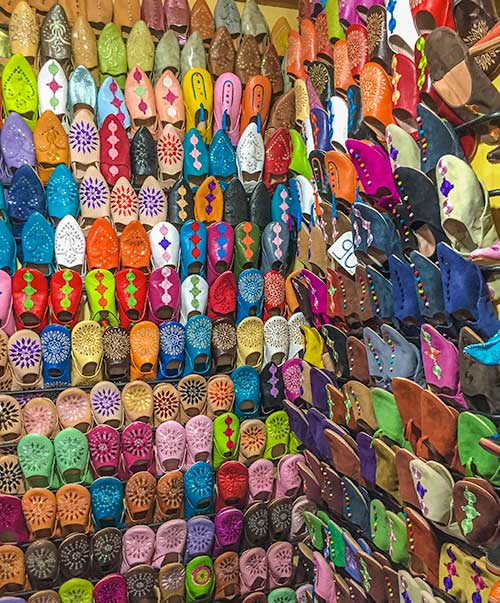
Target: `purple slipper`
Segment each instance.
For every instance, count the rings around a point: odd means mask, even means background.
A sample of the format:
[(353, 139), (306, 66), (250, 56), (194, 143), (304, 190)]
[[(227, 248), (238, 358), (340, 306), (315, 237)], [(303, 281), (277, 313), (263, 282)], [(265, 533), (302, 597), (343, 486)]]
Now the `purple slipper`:
[(244, 516), (241, 510), (231, 507), (225, 507), (216, 514), (214, 522), (215, 524), (215, 534), (214, 557), (224, 552), (231, 551), (238, 551), (244, 523)]
[(214, 542), (215, 528), (214, 523), (206, 516), (195, 516), (187, 521), (187, 528), (186, 549), (184, 559), (185, 565), (196, 556), (205, 555), (211, 556)]

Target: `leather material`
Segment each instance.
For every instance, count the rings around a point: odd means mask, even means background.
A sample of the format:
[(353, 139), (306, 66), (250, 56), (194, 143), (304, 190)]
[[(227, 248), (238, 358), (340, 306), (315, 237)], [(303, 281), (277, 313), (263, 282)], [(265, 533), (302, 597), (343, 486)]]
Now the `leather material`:
[(254, 36), (248, 35), (244, 35), (239, 47), (236, 58), (235, 73), (239, 78), (244, 86), (251, 77), (260, 73), (260, 69), (261, 59), (257, 41)]
[(262, 232), (271, 219), (271, 199), (268, 190), (263, 182), (259, 182), (253, 190), (249, 199), (249, 217), (250, 221), (258, 225)]
[(188, 220), (194, 219), (194, 196), (187, 182), (182, 178), (176, 182), (170, 191), (168, 197), (168, 221), (179, 226)]
[(71, 29), (65, 11), (59, 4), (55, 4), (48, 12), (44, 19), (40, 29), (40, 64), (42, 65), (50, 59), (56, 60), (63, 68), (68, 77), (71, 69)]
[(216, 77), (220, 76), (223, 73), (233, 71), (236, 57), (236, 51), (234, 47), (232, 38), (228, 30), (224, 26), (217, 29), (211, 43), (208, 53), (208, 63), (210, 72)]
[(156, 143), (148, 129), (142, 125), (137, 131), (132, 140), (130, 146), (130, 156), (133, 176), (140, 184), (146, 177), (151, 176), (156, 177), (158, 172), (158, 160)]
[(241, 182), (238, 178), (233, 178), (229, 183), (224, 193), (224, 212), (223, 219), (234, 227), (243, 222), (247, 221), (249, 218), (249, 209), (246, 192)]

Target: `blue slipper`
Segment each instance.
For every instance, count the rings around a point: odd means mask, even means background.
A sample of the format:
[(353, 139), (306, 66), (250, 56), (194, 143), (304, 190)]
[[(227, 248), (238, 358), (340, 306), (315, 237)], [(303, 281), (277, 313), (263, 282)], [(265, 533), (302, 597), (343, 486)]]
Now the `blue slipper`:
[(366, 278), (368, 285), (373, 313), (378, 319), (391, 321), (394, 315), (393, 296), (393, 287), (392, 283), (373, 267), (367, 265), (366, 270)]
[(394, 316), (400, 321), (419, 325), (422, 321), (419, 304), (416, 284), (413, 271), (410, 265), (406, 262), (395, 256), (390, 256), (389, 260), (390, 278), (392, 285)]
[(287, 224), (281, 221), (271, 221), (265, 227), (261, 239), (262, 250), (261, 261), (261, 269), (263, 273), (273, 270), (281, 271), (282, 273), (286, 273), (288, 255), (288, 251), (290, 236)]
[(97, 87), (94, 78), (88, 69), (83, 64), (76, 67), (71, 76), (68, 83), (68, 105), (70, 108), (72, 113), (74, 114), (74, 109), (76, 105), (90, 107), (95, 114), (97, 99)]
[(186, 324), (185, 329), (186, 342), (184, 375), (195, 374), (205, 375), (209, 373), (211, 366), (211, 346), (212, 320), (205, 315), (198, 315), (189, 319)]
[(264, 278), (262, 272), (256, 269), (247, 269), (242, 272), (238, 279), (237, 306), (237, 325), (245, 318), (251, 316), (262, 317), (264, 294)]
[(123, 528), (124, 507), (123, 503), (124, 495), (124, 485), (119, 479), (112, 477), (102, 477), (95, 480), (89, 489), (91, 497), (92, 514), (94, 519), (94, 524), (96, 531), (105, 527), (114, 527)]
[(49, 217), (54, 222), (59, 221), (67, 215), (77, 218), (80, 210), (79, 195), (79, 190), (78, 185), (74, 178), (72, 173), (65, 164), (59, 164), (52, 173), (46, 186), (47, 212)]
[(259, 374), (256, 369), (250, 366), (241, 366), (233, 371), (231, 375), (231, 379), (234, 385), (235, 398), (234, 407), (234, 412), (239, 419), (249, 419), (259, 416), (260, 410), (260, 399), (261, 395)]
[(40, 336), (42, 348), (43, 374), (44, 385), (47, 387), (62, 387), (71, 385), (71, 375), (70, 371), (71, 359), (71, 337), (70, 332), (67, 328), (60, 325), (49, 325), (42, 330)]
[(500, 324), (489, 296), (488, 287), (479, 267), (471, 261), (465, 259), (446, 244), (440, 242), (437, 246), (437, 253), (442, 279), (446, 312), (451, 314), (464, 325), (471, 327), (481, 338), (487, 339), (495, 335), (500, 329)]
[(186, 132), (183, 143), (184, 151), (183, 173), (185, 178), (188, 182), (193, 193), (197, 190), (209, 173), (209, 154), (205, 143), (197, 128), (192, 128)]
[(237, 169), (235, 151), (228, 136), (224, 130), (220, 129), (215, 134), (210, 144), (209, 149), (210, 175), (217, 179), (223, 192), (225, 191), (231, 179), (237, 175)]
[(207, 230), (204, 224), (198, 221), (193, 220), (189, 220), (182, 225), (180, 230), (181, 250), (181, 267), (180, 271), (181, 283), (190, 274), (199, 274), (205, 278), (207, 253)]
[(4, 222), (11, 228), (10, 222), (8, 214), (7, 207), (6, 197), (3, 184), (2, 185), (0, 181), (0, 221)]
[(200, 461), (195, 463), (188, 469), (184, 475), (185, 518), (189, 519), (195, 515), (201, 515), (213, 512), (213, 505), (215, 481), (212, 467), (206, 462)]
[(112, 77), (108, 76), (104, 81), (100, 87), (97, 96), (97, 124), (100, 129), (107, 116), (111, 114), (116, 115), (127, 130), (131, 124), (129, 112), (126, 105), (123, 92), (118, 84)]
[(158, 379), (177, 379), (181, 377), (183, 372), (184, 364), (185, 336), (185, 328), (181, 323), (174, 321), (170, 321), (160, 324), (160, 349)]
[(43, 215), (46, 215), (46, 200), (43, 186), (36, 172), (29, 165), (24, 165), (16, 170), (11, 183), (7, 200), (7, 207), (12, 226), (14, 237), (19, 240), (23, 225), (31, 214), (36, 211)]
[(54, 230), (51, 224), (38, 212), (33, 212), (29, 217), (23, 227), (21, 237), (23, 267), (34, 268), (38, 269), (45, 276), (50, 276), (54, 271)]
[(0, 269), (7, 272), (12, 276), (16, 270), (16, 264), (17, 246), (12, 232), (6, 222), (0, 220)]
[(288, 188), (283, 184), (279, 184), (274, 193), (271, 202), (271, 217), (272, 221), (281, 221), (290, 226), (290, 216), (292, 200)]

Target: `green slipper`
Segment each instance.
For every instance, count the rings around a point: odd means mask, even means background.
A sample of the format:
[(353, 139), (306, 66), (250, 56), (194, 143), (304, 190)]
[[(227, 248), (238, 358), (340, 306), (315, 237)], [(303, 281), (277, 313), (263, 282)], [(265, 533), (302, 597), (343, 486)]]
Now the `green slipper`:
[(22, 471), (28, 488), (39, 487), (53, 489), (59, 486), (55, 471), (55, 453), (52, 441), (47, 437), (40, 434), (31, 433), (22, 437), (17, 446), (17, 453)]
[(238, 418), (235, 414), (227, 412), (216, 417), (213, 423), (213, 465), (216, 470), (225, 460), (237, 460), (238, 456), (238, 451), (240, 432), (240, 423)]
[(380, 549), (386, 552), (389, 550), (389, 527), (386, 508), (379, 499), (373, 499), (370, 504), (370, 527), (372, 539), (376, 546)]
[(261, 232), (259, 226), (252, 222), (242, 222), (235, 227), (234, 232), (234, 266), (233, 271), (237, 280), (243, 270), (254, 268), (258, 267), (261, 243)]
[(2, 73), (2, 92), (5, 114), (9, 114), (12, 111), (19, 113), (24, 119), (32, 131), (38, 119), (38, 96), (37, 81), (32, 68), (24, 56), (15, 53), (8, 61), (5, 66)]
[(172, 29), (164, 33), (157, 45), (156, 49), (154, 65), (154, 79), (156, 83), (159, 80), (164, 71), (168, 69), (177, 77), (180, 72), (180, 49), (177, 37)]
[(61, 585), (59, 589), (59, 596), (61, 600), (61, 603), (93, 603), (93, 584), (88, 580), (77, 578), (72, 578)]
[(325, 545), (324, 534), (327, 528), (326, 524), (315, 514), (308, 511), (304, 511), (303, 515), (308, 534), (311, 540), (312, 546), (318, 551), (323, 551)]
[(79, 484), (86, 483), (91, 484), (93, 481), (91, 472), (89, 466), (89, 450), (87, 438), (82, 432), (70, 426), (58, 433), (54, 439), (54, 448), (58, 473), (63, 484)]
[(196, 557), (189, 562), (186, 567), (186, 574), (185, 578), (186, 590), (186, 603), (207, 603), (211, 601), (215, 586), (214, 566), (210, 557), (205, 555)]
[(457, 426), (457, 436), (458, 450), (461, 463), (466, 467), (466, 476), (473, 476), (478, 475), (486, 479), (495, 486), (500, 486), (500, 463), (498, 457), (482, 448), (479, 443), (480, 439), (492, 436), (497, 434), (497, 430), (493, 422), (489, 419), (483, 416), (471, 413), (466, 411), (459, 414)]
[(154, 42), (149, 29), (144, 21), (140, 20), (133, 25), (126, 43), (127, 58), (127, 62), (130, 67), (139, 66), (149, 77), (153, 70), (155, 49)]
[(295, 591), (288, 587), (283, 587), (272, 590), (268, 595), (267, 600), (268, 603), (296, 603), (297, 600)]
[(392, 561), (407, 566), (409, 558), (407, 539), (407, 528), (405, 519), (403, 513), (399, 513), (397, 514), (391, 511), (387, 511), (387, 516), (389, 543), (389, 547), (388, 551)]
[(85, 278), (85, 288), (90, 309), (91, 316), (91, 320), (98, 322), (107, 326), (118, 326), (117, 308), (115, 298), (115, 277), (110, 271), (103, 269), (96, 269), (89, 272)]
[(120, 87), (124, 89), (127, 72), (127, 52), (126, 47), (119, 30), (114, 23), (107, 23), (98, 37), (97, 46), (99, 65), (99, 71), (100, 85), (109, 76), (113, 77)]
[(312, 171), (308, 159), (306, 146), (303, 138), (296, 130), (292, 129), (289, 131), (292, 143), (292, 155), (289, 170), (298, 174), (305, 176), (308, 180), (312, 180)]
[(289, 448), (290, 426), (288, 416), (285, 411), (276, 411), (268, 416), (265, 422), (267, 435), (266, 446), (264, 453), (264, 458), (269, 459), (274, 461), (279, 459), (289, 452)]
[(318, 511), (317, 514), (318, 518), (321, 519), (326, 526), (327, 534), (327, 543), (329, 551), (329, 557), (336, 567), (344, 568), (346, 563), (345, 554), (345, 542), (342, 529), (323, 511)]

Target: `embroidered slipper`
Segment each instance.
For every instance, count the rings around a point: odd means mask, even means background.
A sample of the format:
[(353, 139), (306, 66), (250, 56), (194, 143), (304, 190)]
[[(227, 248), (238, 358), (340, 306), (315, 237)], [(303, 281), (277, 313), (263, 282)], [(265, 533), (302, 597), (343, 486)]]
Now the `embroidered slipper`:
[(108, 425), (99, 425), (93, 429), (87, 434), (89, 446), (90, 462), (94, 475), (98, 477), (109, 476), (117, 477), (120, 466), (121, 458), (121, 445), (119, 432), (114, 428)]
[(28, 401), (23, 410), (23, 414), (22, 421), (24, 430), (27, 434), (36, 433), (45, 436), (49, 438), (53, 437), (58, 428), (58, 415), (54, 403), (49, 398), (35, 397)]
[(189, 319), (186, 324), (186, 345), (184, 374), (196, 373), (200, 375), (205, 375), (210, 372), (211, 364), (211, 346), (212, 324), (211, 320), (207, 316), (202, 315), (196, 316)]
[(98, 323), (94, 321), (81, 321), (73, 328), (72, 335), (72, 381), (73, 385), (77, 385), (95, 383), (101, 379), (101, 375), (103, 354), (103, 343), (102, 332)]
[(123, 527), (122, 521), (124, 512), (123, 503), (124, 487), (119, 479), (112, 477), (104, 477), (96, 479), (89, 490), (91, 497), (92, 512), (95, 528), (98, 529), (105, 527)]
[(108, 425), (114, 428), (120, 428), (123, 424), (123, 411), (120, 392), (118, 388), (114, 383), (103, 381), (94, 386), (90, 392), (90, 403), (93, 417), (98, 424), (104, 425)]
[(270, 537), (269, 528), (269, 522), (268, 511), (266, 502), (260, 501), (262, 502), (255, 502), (248, 506), (244, 514), (244, 536), (246, 545), (250, 547), (265, 547), (268, 545)]
[(107, 379), (115, 379), (119, 382), (125, 382), (129, 379), (130, 361), (130, 342), (129, 331), (121, 327), (109, 327), (104, 331), (103, 338), (103, 352), (104, 374)]
[(156, 450), (156, 462), (157, 472), (160, 474), (170, 471), (180, 469), (184, 463), (186, 447), (186, 434), (183, 426), (175, 421), (171, 420), (160, 424), (157, 429), (155, 434)]
[(186, 440), (186, 454), (184, 466), (186, 468), (199, 461), (210, 462), (212, 454), (213, 430), (213, 423), (207, 416), (199, 415), (189, 419), (186, 424), (185, 428)]
[[(466, 46), (457, 33), (445, 27), (438, 27), (426, 38), (426, 48), (425, 52), (429, 67), (429, 74), (432, 79), (434, 87), (442, 99), (453, 109), (465, 116), (472, 110), (466, 107), (471, 107), (474, 113), (486, 114), (494, 112), (500, 107), (500, 96), (491, 84), (488, 78), (481, 70), (470, 55)], [(443, 54), (439, 49), (446, 48), (447, 52)], [(457, 83), (461, 81), (461, 86)]]
[(213, 465), (216, 470), (225, 460), (236, 460), (238, 452), (239, 439), (240, 433), (240, 426), (238, 417), (232, 413), (228, 412), (220, 415), (214, 419), (214, 423), (213, 432), (214, 436), (213, 457)]
[(62, 483), (87, 483), (92, 481), (89, 469), (89, 450), (87, 438), (81, 431), (72, 427), (68, 427), (59, 432), (54, 439), (54, 447), (57, 471)]
[(232, 412), (234, 401), (234, 383), (228, 375), (214, 375), (207, 380), (207, 415), (212, 421), (215, 417), (227, 412)]
[(59, 394), (55, 403), (59, 418), (60, 424), (63, 429), (70, 427), (76, 428), (83, 433), (87, 433), (92, 426), (93, 421), (90, 400), (88, 394), (79, 388), (68, 388)]
[(95, 603), (105, 603), (110, 600), (116, 600), (125, 599), (127, 596), (127, 588), (125, 578), (118, 574), (113, 574), (106, 576), (97, 582), (94, 587), (93, 595)]
[(156, 521), (165, 521), (172, 518), (177, 519), (181, 516), (183, 507), (184, 495), (183, 474), (179, 471), (171, 471), (158, 479), (156, 490), (156, 509), (154, 519)]
[(79, 187), (80, 211), (80, 224), (84, 233), (87, 233), (94, 220), (99, 217), (110, 217), (110, 195), (108, 186), (100, 171), (94, 166), (89, 166), (86, 171)]
[(23, 494), (25, 490), (24, 483), (24, 477), (20, 465), (18, 457), (14, 454), (7, 454), (0, 456), (0, 493), (8, 495), (14, 495)]
[(141, 421), (137, 421), (128, 425), (122, 432), (121, 443), (123, 462), (123, 468), (127, 478), (139, 471), (149, 471), (154, 474), (154, 442), (152, 429), (150, 425)]
[(22, 511), (30, 534), (35, 538), (42, 538), (51, 537), (55, 534), (56, 528), (57, 514), (56, 499), (54, 493), (45, 488), (31, 488), (22, 496)]
[(111, 527), (100, 529), (92, 537), (92, 571), (101, 576), (118, 571), (121, 564), (122, 538), (121, 530)]
[(269, 571), (269, 582), (270, 588), (275, 588), (281, 586), (286, 586), (292, 582), (293, 574), (293, 563), (292, 558), (293, 548), (290, 542), (276, 542), (271, 545), (267, 551), (267, 555)]
[(137, 195), (130, 183), (129, 179), (125, 176), (120, 176), (116, 181), (112, 189), (110, 196), (110, 210), (114, 225), (118, 234), (122, 232), (127, 225), (134, 220), (138, 220), (139, 203)]
[(153, 567), (160, 569), (162, 565), (178, 563), (183, 559), (183, 555), (186, 544), (187, 530), (187, 524), (185, 520), (181, 519), (174, 519), (167, 522), (158, 529), (155, 542), (155, 551), (153, 557)]
[(192, 417), (200, 414), (204, 414), (207, 400), (207, 384), (206, 380), (202, 375), (186, 375), (179, 381), (178, 388), (180, 396), (180, 406), (179, 419), (184, 424)]
[(265, 422), (267, 437), (266, 446), (264, 454), (264, 458), (272, 460), (277, 460), (286, 454), (288, 448), (290, 432), (288, 417), (285, 411), (276, 411), (267, 417)]
[(90, 538), (85, 534), (69, 534), (59, 546), (59, 567), (61, 576), (67, 579), (71, 577), (81, 578), (89, 575), (90, 569)]
[(197, 515), (210, 513), (213, 507), (213, 498), (215, 481), (213, 470), (208, 463), (199, 461), (195, 463), (188, 469), (184, 475), (185, 509), (185, 515), (187, 519)]
[(260, 371), (263, 361), (263, 350), (264, 328), (262, 320), (257, 317), (248, 317), (241, 321), (237, 328), (237, 362), (238, 366), (248, 365)]
[(214, 543), (215, 527), (213, 522), (207, 517), (202, 516), (198, 516), (187, 520), (187, 529), (186, 548), (184, 556), (184, 562), (187, 563), (193, 558), (199, 555), (210, 554), (211, 556)]
[(158, 326), (149, 321), (143, 321), (134, 325), (130, 332), (131, 368), (130, 375), (132, 379), (140, 379), (147, 380), (156, 379), (160, 344), (160, 335)]
[[(120, 237), (120, 263), (122, 268), (127, 268), (139, 270), (149, 275), (150, 270), (151, 254), (149, 237), (145, 228), (139, 221), (133, 220), (125, 226)], [(140, 210), (139, 205), (139, 216), (141, 219)], [(139, 204), (142, 202), (139, 198)]]
[(266, 431), (264, 422), (257, 419), (247, 419), (241, 423), (240, 429), (239, 460), (247, 465), (251, 465), (256, 460), (262, 457), (265, 449), (266, 441)]
[(124, 386), (122, 393), (122, 401), (126, 418), (128, 422), (141, 421), (150, 422), (153, 412), (153, 393), (150, 385), (141, 381), (132, 381)]
[(123, 536), (122, 547), (122, 566), (121, 571), (126, 572), (130, 567), (137, 566), (142, 563), (151, 564), (154, 547), (155, 538), (155, 534), (149, 526), (143, 525), (139, 526), (134, 526), (126, 530)]
[(235, 413), (240, 419), (247, 418), (253, 418), (259, 414), (260, 400), (260, 382), (257, 370), (250, 366), (241, 366), (234, 370), (231, 376), (234, 385), (235, 399)]
[(158, 579), (161, 594), (164, 600), (173, 603), (178, 603), (185, 600), (185, 567), (180, 563), (168, 563), (160, 568)]
[(156, 490), (156, 480), (150, 472), (146, 471), (140, 471), (133, 474), (127, 482), (125, 488), (125, 502), (126, 512), (125, 521), (126, 525), (134, 525), (140, 523), (148, 523), (152, 522)]
[(76, 181), (81, 183), (87, 170), (91, 166), (98, 167), (100, 154), (100, 140), (98, 130), (94, 122), (94, 117), (91, 111), (86, 108), (81, 108), (76, 111), (68, 133), (68, 140), (69, 144), (71, 168)]
[(57, 579), (59, 571), (59, 554), (58, 549), (54, 543), (46, 540), (40, 540), (29, 545), (25, 552), (25, 561), (26, 573), (31, 585), (36, 589), (40, 589), (52, 586)]
[(185, 324), (192, 318), (201, 314), (205, 314), (207, 310), (209, 285), (206, 280), (201, 276), (197, 274), (193, 274), (188, 276), (183, 280), (180, 293), (181, 300), (180, 317), (180, 321)]
[(15, 389), (24, 389), (36, 387), (40, 384), (42, 378), (41, 373), (42, 350), (40, 337), (34, 332), (27, 329), (21, 329), (9, 337), (8, 346), (8, 356), (13, 378), (13, 385)]
[(67, 484), (58, 489), (56, 493), (57, 515), (63, 537), (73, 532), (89, 534), (91, 527), (91, 503), (89, 491), (84, 486), (75, 484)]
[(266, 587), (268, 570), (267, 558), (265, 550), (259, 547), (254, 547), (244, 551), (241, 555), (239, 560), (240, 582), (241, 594), (244, 595)]
[(163, 422), (177, 419), (180, 406), (180, 395), (177, 389), (173, 384), (161, 383), (156, 385), (153, 390), (154, 422), (157, 428)]
[(237, 333), (236, 328), (232, 320), (227, 318), (218, 318), (213, 322), (211, 343), (212, 345), (212, 354), (215, 368), (220, 372), (230, 372), (234, 367), (236, 361)]

